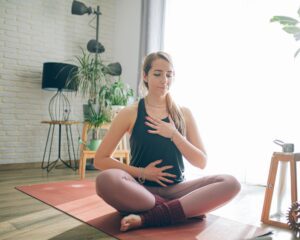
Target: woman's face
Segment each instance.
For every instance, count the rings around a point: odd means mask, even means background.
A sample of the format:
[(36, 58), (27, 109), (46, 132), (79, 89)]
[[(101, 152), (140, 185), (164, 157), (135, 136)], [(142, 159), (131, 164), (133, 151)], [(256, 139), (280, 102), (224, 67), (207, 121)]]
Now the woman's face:
[(157, 59), (152, 62), (152, 66), (147, 75), (146, 76), (144, 72), (144, 80), (148, 85), (148, 91), (153, 94), (163, 96), (161, 95), (166, 95), (168, 92), (173, 79), (174, 73), (172, 66), (170, 63), (163, 59)]

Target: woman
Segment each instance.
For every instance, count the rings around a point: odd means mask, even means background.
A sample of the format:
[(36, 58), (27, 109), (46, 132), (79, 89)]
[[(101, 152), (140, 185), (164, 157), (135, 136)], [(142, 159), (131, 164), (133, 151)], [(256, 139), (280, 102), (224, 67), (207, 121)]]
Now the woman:
[[(201, 169), (205, 168), (207, 159), (204, 147), (197, 129), (196, 123), (189, 109), (183, 107), (179, 108), (171, 98), (169, 90), (174, 78), (174, 70), (170, 56), (162, 51), (150, 54), (146, 57), (143, 66), (143, 78), (141, 83), (147, 90), (147, 95), (134, 105), (126, 107), (115, 117), (110, 128), (97, 152), (95, 159), (95, 166), (102, 171), (96, 180), (96, 187), (97, 193), (102, 199), (125, 215), (122, 219), (120, 230), (125, 231), (135, 228), (154, 226), (163, 226), (177, 223), (192, 217), (202, 216), (232, 199), (240, 191), (240, 185), (235, 178), (229, 175), (220, 175), (208, 176), (189, 181), (184, 181), (184, 168), (182, 155), (194, 166)], [(111, 156), (119, 141), (126, 132), (130, 133), (131, 161), (130, 166), (115, 160)]]

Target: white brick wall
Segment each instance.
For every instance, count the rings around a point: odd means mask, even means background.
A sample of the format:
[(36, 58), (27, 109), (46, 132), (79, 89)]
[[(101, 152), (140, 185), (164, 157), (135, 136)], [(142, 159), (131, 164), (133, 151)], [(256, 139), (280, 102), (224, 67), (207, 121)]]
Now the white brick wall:
[[(80, 47), (86, 49), (86, 45), (89, 40), (95, 38), (95, 30), (88, 26), (88, 22), (94, 17), (86, 15), (81, 16), (71, 15), (71, 8), (72, 0), (0, 0), (0, 164), (9, 163), (38, 162), (42, 160), (48, 129), (48, 125), (39, 123), (43, 120), (49, 120), (48, 107), (49, 100), (56, 92), (41, 90), (42, 63), (49, 61), (62, 62), (71, 62), (75, 55), (80, 54)], [(111, 62), (113, 54), (113, 43), (115, 24), (115, 0), (82, 0), (86, 5), (95, 8), (98, 4), (102, 13), (100, 17), (100, 41), (105, 47), (106, 51), (101, 57)], [(82, 101), (81, 96), (67, 93), (72, 107), (70, 119), (75, 120), (82, 120)], [(77, 149), (78, 133), (81, 133), (81, 125), (73, 128), (73, 135), (75, 144)], [(54, 137), (52, 160), (57, 157), (57, 137)], [(65, 143), (65, 129), (63, 128), (62, 135)], [(66, 159), (66, 150), (62, 155)], [(92, 24), (97, 24), (94, 20)]]

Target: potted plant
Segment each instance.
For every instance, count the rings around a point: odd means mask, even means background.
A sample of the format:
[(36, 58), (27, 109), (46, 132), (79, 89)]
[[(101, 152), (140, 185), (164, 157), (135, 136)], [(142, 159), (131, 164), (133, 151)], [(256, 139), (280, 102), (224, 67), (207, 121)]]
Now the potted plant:
[(127, 84), (121, 80), (120, 76), (119, 79), (116, 81), (110, 84), (105, 85), (100, 91), (99, 94), (99, 98), (102, 99), (102, 102), (105, 102), (105, 105), (110, 107), (111, 108), (112, 116), (113, 118), (118, 112), (118, 111), (128, 104), (130, 97), (131, 99), (134, 95), (133, 89)]
[[(122, 72), (121, 64), (117, 62), (115, 63), (106, 64), (101, 59), (98, 53), (95, 54), (91, 53), (86, 53), (81, 47), (82, 55), (80, 56), (76, 56), (76, 60), (77, 70), (73, 72), (66, 84), (74, 84), (77, 89), (76, 93), (80, 93), (82, 97), (87, 97), (88, 99), (87, 104), (84, 104), (83, 107), (84, 121), (88, 122), (92, 131), (91, 137), (90, 141), (84, 142), (80, 139), (80, 143), (84, 144), (88, 149), (93, 150), (97, 150), (101, 142), (99, 133), (101, 125), (110, 121), (109, 109), (106, 104), (100, 97), (99, 93), (103, 87), (110, 83), (112, 78), (115, 76), (120, 76)], [(86, 169), (94, 169), (92, 161), (91, 163), (86, 165)]]
[(120, 78), (118, 80), (113, 83), (110, 87), (110, 95), (109, 99), (111, 103), (111, 105), (117, 105), (126, 106), (130, 97), (133, 97), (133, 89), (130, 88), (128, 84), (124, 83)]
[[(297, 26), (300, 22), (296, 19), (291, 17), (285, 16), (273, 16), (270, 21), (273, 22), (279, 22), (282, 26), (283, 24), (283, 30), (289, 34), (292, 34), (294, 37), (296, 41), (300, 40), (300, 28)], [(295, 57), (299, 54), (300, 50), (300, 48), (295, 52), (294, 57)], [(300, 16), (300, 9), (299, 7), (297, 14), (298, 13), (299, 18)]]
[(96, 151), (98, 148), (101, 142), (100, 138), (99, 137), (99, 132), (102, 125), (110, 121), (109, 114), (107, 110), (102, 106), (96, 107), (96, 109), (94, 109), (95, 107), (94, 108), (95, 105), (90, 102), (89, 103), (88, 105), (91, 113), (85, 121), (89, 124), (89, 129), (93, 129), (92, 136), (91, 140), (90, 140), (89, 144), (85, 145), (87, 146), (89, 150)]
[[(94, 56), (93, 54), (87, 53), (81, 48), (82, 52), (82, 56), (76, 56), (77, 64), (78, 69), (68, 80), (67, 84), (73, 84), (77, 87), (77, 91), (84, 97), (88, 97), (88, 102), (91, 102), (94, 106), (98, 102), (99, 94), (102, 87), (107, 85), (111, 80), (112, 76), (121, 76), (122, 70), (120, 63), (111, 63), (106, 65), (101, 59), (99, 55)], [(87, 103), (83, 106), (84, 120), (88, 118), (89, 114), (91, 114), (90, 108)]]

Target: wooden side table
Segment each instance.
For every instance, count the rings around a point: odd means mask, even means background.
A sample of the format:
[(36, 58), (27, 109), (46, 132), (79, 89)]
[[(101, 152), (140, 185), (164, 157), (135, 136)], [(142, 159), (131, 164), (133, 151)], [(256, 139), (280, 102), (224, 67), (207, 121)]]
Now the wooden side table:
[(271, 161), (268, 179), (267, 186), (265, 193), (264, 203), (261, 217), (261, 221), (266, 224), (272, 225), (278, 227), (288, 228), (288, 224), (284, 222), (278, 221), (270, 218), (270, 211), (272, 200), (275, 184), (279, 161), (285, 162), (290, 164), (290, 172), (291, 180), (290, 178), (291, 190), (291, 204), (297, 200), (297, 175), (296, 162), (300, 160), (300, 153), (292, 153), (274, 152)]
[[(45, 147), (41, 169), (45, 169), (49, 172), (54, 168), (59, 161), (60, 161), (66, 166), (75, 170), (77, 169), (76, 158), (75, 150), (74, 145), (71, 126), (77, 124), (81, 124), (81, 122), (75, 121), (43, 121), (40, 123), (45, 124), (49, 124), (49, 128)], [(66, 161), (61, 158), (61, 138), (62, 126), (65, 126), (67, 141), (69, 159), (70, 160)], [(51, 155), (53, 139), (54, 134), (55, 130), (55, 126), (58, 126), (59, 133), (58, 134), (58, 156), (56, 160), (55, 161), (51, 161)], [(47, 151), (48, 147), (49, 149), (48, 158), (47, 162), (45, 162), (45, 158)], [(72, 164), (72, 159), (71, 152), (72, 150), (74, 164)]]

